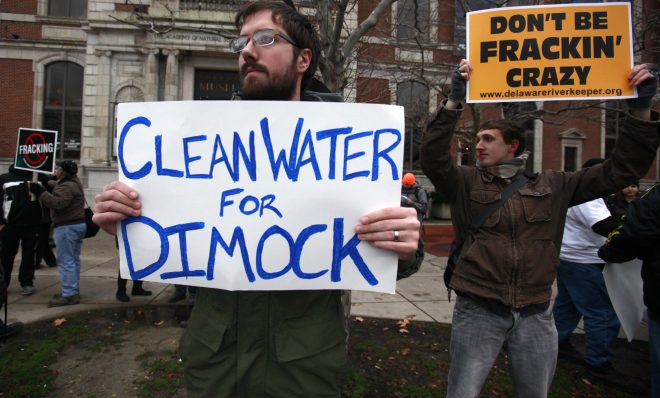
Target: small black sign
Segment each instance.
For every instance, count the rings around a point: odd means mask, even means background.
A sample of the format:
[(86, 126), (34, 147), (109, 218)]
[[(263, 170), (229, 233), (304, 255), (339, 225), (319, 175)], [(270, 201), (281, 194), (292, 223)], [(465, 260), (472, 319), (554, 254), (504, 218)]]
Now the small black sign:
[(17, 146), (14, 167), (17, 169), (43, 173), (54, 173), (57, 143), (57, 131), (44, 130), (27, 128), (20, 128), (18, 134)]

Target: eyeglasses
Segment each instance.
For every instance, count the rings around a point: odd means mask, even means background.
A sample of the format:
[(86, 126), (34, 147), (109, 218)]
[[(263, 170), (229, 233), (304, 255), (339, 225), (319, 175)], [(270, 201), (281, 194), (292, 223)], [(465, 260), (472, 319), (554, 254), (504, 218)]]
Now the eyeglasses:
[(299, 46), (287, 35), (271, 29), (262, 29), (254, 33), (251, 38), (246, 35), (239, 36), (231, 40), (229, 44), (231, 51), (238, 53), (242, 51), (247, 45), (250, 40), (250, 38), (255, 45), (261, 47), (272, 45), (275, 41), (275, 37), (278, 36), (295, 47), (299, 48)]

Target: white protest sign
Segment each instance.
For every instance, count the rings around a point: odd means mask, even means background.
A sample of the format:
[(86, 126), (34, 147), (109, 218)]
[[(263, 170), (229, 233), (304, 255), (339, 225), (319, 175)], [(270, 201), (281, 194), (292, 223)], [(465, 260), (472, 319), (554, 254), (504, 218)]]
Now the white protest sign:
[(354, 289), (395, 293), (397, 255), (358, 240), (353, 229), (361, 216), (371, 211), (399, 205), (401, 169), (404, 141), (404, 113), (402, 107), (386, 105), (296, 102), (225, 101), (120, 103), (118, 113), (118, 147), (119, 179), (139, 191), (143, 215), (122, 222), (118, 228), (121, 276), (125, 278), (236, 290)]
[(643, 317), (646, 307), (643, 302), (643, 283), (641, 276), (642, 261), (638, 259), (634, 259), (624, 263), (607, 263), (604, 268), (603, 275), (610, 299), (624, 331), (629, 342), (632, 341)]

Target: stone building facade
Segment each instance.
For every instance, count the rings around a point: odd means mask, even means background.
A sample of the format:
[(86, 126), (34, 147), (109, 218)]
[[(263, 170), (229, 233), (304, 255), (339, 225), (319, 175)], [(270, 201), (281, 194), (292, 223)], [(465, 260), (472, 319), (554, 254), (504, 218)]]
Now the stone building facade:
[[(0, 172), (13, 161), (18, 127), (29, 127), (57, 130), (60, 134), (59, 157), (74, 159), (82, 164), (82, 175), (89, 199), (117, 176), (115, 141), (115, 115), (117, 104), (124, 102), (227, 99), (238, 83), (236, 55), (228, 50), (228, 38), (235, 34), (233, 23), (236, 8), (243, 0), (0, 0)], [(443, 97), (449, 72), (461, 57), (461, 20), (463, 14), (458, 0), (400, 0), (393, 4), (376, 26), (363, 37), (349, 65), (348, 79), (342, 94), (349, 101), (397, 104), (406, 106), (408, 138), (406, 168), (415, 168), (415, 146), (425, 122)], [(588, 110), (570, 117), (562, 116), (545, 123), (531, 119), (528, 124), (532, 156), (531, 169), (574, 169), (589, 157), (604, 156), (613, 137), (603, 122), (610, 116), (603, 110)], [(379, 0), (358, 0), (345, 19), (350, 29), (369, 16)], [(520, 104), (482, 106), (478, 112), (481, 117), (499, 117), (524, 110)], [(659, 10), (655, 0), (634, 1), (638, 9)], [(656, 181), (660, 175), (658, 160), (646, 178)], [(314, 2), (306, 0), (297, 2), (312, 16)], [(536, 103), (534, 107), (552, 109), (562, 105), (557, 103)], [(470, 130), (474, 114), (469, 111), (464, 120), (465, 128)], [(457, 150), (470, 149), (469, 140), (458, 141)], [(657, 62), (657, 54), (650, 54), (645, 61)], [(483, 1), (469, 0), (468, 4), (479, 6)], [(471, 161), (466, 153), (461, 161)]]

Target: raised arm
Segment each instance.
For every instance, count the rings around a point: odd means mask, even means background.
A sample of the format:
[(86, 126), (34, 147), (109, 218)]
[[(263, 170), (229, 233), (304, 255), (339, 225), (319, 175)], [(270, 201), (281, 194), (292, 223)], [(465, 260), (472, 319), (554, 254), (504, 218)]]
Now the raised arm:
[(459, 64), (458, 68), (452, 73), (451, 90), (445, 105), (446, 108), (452, 110), (458, 109), (466, 98), (466, 83), (469, 79), (472, 69), (470, 64), (466, 59), (462, 59)]
[(658, 80), (657, 71), (650, 69), (646, 64), (641, 64), (633, 67), (628, 77), (631, 86), (637, 87), (638, 93), (638, 97), (629, 99), (627, 102), (630, 114), (638, 119), (647, 120), (651, 120), (651, 110), (653, 98), (657, 91)]

